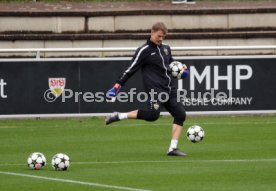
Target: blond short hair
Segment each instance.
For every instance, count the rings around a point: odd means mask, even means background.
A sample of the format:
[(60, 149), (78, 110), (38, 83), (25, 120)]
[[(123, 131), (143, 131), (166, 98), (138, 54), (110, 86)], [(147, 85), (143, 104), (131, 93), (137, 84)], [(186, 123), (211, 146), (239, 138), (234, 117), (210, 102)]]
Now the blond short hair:
[(150, 29), (154, 32), (161, 30), (165, 35), (167, 34), (168, 30), (166, 26), (163, 22), (158, 22), (152, 25), (152, 29)]

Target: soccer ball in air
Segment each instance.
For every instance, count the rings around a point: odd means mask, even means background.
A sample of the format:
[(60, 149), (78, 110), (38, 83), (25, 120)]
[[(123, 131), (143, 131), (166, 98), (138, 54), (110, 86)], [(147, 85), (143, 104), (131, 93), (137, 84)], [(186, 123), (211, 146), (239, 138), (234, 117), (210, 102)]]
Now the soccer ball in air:
[(68, 155), (61, 153), (57, 153), (59, 154), (54, 155), (52, 159), (52, 166), (55, 170), (60, 171), (64, 171), (68, 169), (70, 165), (70, 157), (69, 159)]
[(42, 167), (46, 165), (46, 159), (44, 155), (42, 153), (38, 152), (33, 152), (35, 153), (30, 154), (28, 158), (27, 159), (27, 163), (30, 168), (34, 170), (38, 170), (42, 168)]
[(187, 136), (188, 140), (189, 140), (194, 143), (197, 143), (203, 140), (205, 133), (202, 127), (198, 126), (199, 125), (195, 125), (190, 127), (189, 127), (187, 131)]
[(181, 79), (181, 75), (185, 69), (187, 69), (186, 65), (185, 65), (178, 61), (174, 61), (170, 63), (169, 68), (170, 66), (172, 76), (176, 78)]

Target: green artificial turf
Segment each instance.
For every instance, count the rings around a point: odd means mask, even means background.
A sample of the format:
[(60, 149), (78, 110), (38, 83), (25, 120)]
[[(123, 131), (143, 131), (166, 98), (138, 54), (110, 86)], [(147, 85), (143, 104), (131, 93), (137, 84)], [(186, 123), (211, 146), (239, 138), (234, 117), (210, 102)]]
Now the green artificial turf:
[[(185, 157), (167, 157), (166, 152), (170, 143), (171, 123), (172, 119), (168, 117), (161, 117), (158, 121), (150, 123), (141, 121), (123, 121), (106, 126), (103, 118), (77, 119), (50, 119), (28, 120), (0, 120), (0, 190), (6, 191), (13, 190), (27, 191), (34, 190), (44, 191), (54, 190), (59, 191), (63, 189), (67, 191), (76, 190), (80, 191), (87, 190), (158, 190), (163, 191), (172, 190), (177, 191), (187, 190), (191, 191), (196, 190), (222, 191), (226, 190), (245, 191), (258, 190), (272, 191), (276, 190), (276, 116), (247, 116), (229, 117), (188, 117), (182, 137), (179, 142), (179, 148), (189, 155)], [(71, 165), (68, 171), (54, 171), (51, 166), (51, 157), (60, 152), (65, 153), (71, 158)], [(42, 170), (32, 170), (27, 167), (27, 158), (31, 152), (41, 152), (47, 157), (47, 164)], [(204, 128), (206, 137), (199, 143), (192, 143), (187, 140), (185, 134), (187, 127), (196, 124)]]

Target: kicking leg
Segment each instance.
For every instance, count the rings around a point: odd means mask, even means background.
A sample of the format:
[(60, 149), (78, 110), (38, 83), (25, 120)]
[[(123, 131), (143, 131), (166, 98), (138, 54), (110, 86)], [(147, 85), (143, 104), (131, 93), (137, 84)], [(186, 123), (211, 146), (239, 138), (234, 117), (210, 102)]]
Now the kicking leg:
[(136, 111), (132, 111), (127, 113), (120, 113), (116, 112), (110, 115), (105, 118), (106, 125), (109, 125), (111, 123), (122, 120), (127, 119), (137, 119), (137, 116), (138, 110), (134, 110)]
[(126, 113), (120, 113), (116, 112), (106, 117), (105, 121), (106, 123), (106, 125), (108, 125), (114, 122), (127, 119), (141, 119), (147, 121), (154, 121), (158, 119), (160, 115), (160, 113), (159, 104), (155, 102), (149, 102), (148, 109), (146, 110), (136, 110)]

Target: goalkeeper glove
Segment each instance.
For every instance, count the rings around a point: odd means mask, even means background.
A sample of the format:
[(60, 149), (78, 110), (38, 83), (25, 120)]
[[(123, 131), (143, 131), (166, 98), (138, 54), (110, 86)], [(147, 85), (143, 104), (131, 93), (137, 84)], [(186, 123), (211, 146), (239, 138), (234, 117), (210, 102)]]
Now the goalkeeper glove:
[(109, 102), (115, 102), (116, 98), (117, 95), (121, 87), (121, 85), (117, 83), (111, 88), (111, 89), (107, 91), (106, 96), (106, 101)]
[(185, 64), (183, 64), (183, 69), (180, 74), (181, 74), (180, 77), (181, 79), (185, 79), (189, 74), (189, 70)]

